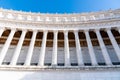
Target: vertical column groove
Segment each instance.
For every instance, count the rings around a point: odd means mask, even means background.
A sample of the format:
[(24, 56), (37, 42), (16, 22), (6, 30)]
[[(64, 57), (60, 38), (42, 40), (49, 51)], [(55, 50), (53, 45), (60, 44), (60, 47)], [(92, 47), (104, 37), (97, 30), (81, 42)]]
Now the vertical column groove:
[(113, 35), (114, 34), (112, 34), (110, 29), (106, 29), (107, 33), (112, 44), (114, 49), (115, 49), (115, 51), (120, 62), (120, 49)]
[(42, 44), (40, 54), (38, 65), (39, 66), (44, 66), (44, 62), (45, 56), (46, 45), (47, 35), (48, 31), (44, 31), (43, 34)]
[(65, 66), (70, 66), (70, 57), (69, 46), (68, 35), (68, 31), (64, 31), (64, 47), (65, 59)]
[(78, 64), (79, 66), (83, 66), (84, 65), (82, 53), (80, 42), (79, 38), (78, 31), (74, 31), (75, 39), (76, 47), (76, 51)]
[(52, 61), (52, 65), (55, 66), (57, 65), (57, 39), (58, 31), (54, 31), (54, 35), (53, 46)]
[(94, 49), (91, 42), (89, 34), (89, 31), (87, 30), (85, 30), (85, 34), (88, 46), (90, 56), (92, 64), (92, 65), (96, 66), (94, 65), (98, 65), (94, 51)]
[(33, 31), (33, 33), (29, 47), (28, 52), (26, 57), (25, 64), (23, 65), (29, 66), (30, 64), (33, 52), (35, 41), (37, 33), (37, 30)]
[(17, 45), (14, 53), (11, 61), (10, 65), (16, 65), (18, 59), (22, 46), (24, 40), (27, 30), (22, 30), (22, 32), (21, 36)]
[(99, 30), (95, 30), (95, 32), (97, 36), (99, 43), (100, 46), (102, 51), (103, 56), (107, 65), (112, 65), (112, 63), (108, 53), (104, 43), (100, 34), (100, 31)]
[(0, 54), (0, 65), (1, 65), (6, 54), (8, 50), (10, 44), (14, 35), (16, 31), (16, 29), (11, 29), (11, 31), (3, 47)]

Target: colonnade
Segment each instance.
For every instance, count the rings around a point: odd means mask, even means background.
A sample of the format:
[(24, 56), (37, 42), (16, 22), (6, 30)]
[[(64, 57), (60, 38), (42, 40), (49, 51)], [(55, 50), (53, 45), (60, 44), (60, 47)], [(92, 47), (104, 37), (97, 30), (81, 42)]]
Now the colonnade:
[[(103, 39), (100, 33), (100, 29), (95, 29), (94, 31), (97, 37), (102, 53), (103, 56), (105, 60), (106, 65), (112, 65), (112, 62), (108, 53), (105, 45), (103, 41)], [(25, 38), (25, 36), (27, 32), (28, 31), (24, 29), (23, 31), (22, 29), (22, 33), (19, 40), (18, 45), (17, 43), (16, 48), (13, 54), (12, 58), (10, 62), (10, 66), (11, 65), (15, 66), (17, 63), (18, 58), (20, 54), (21, 49)], [(84, 66), (83, 56), (82, 53), (80, 41), (79, 36), (78, 34), (79, 30), (73, 30), (73, 31), (75, 38), (76, 51), (78, 66)], [(91, 62), (91, 63), (93, 66), (97, 66), (98, 64), (93, 47), (90, 36), (89, 31), (90, 30), (83, 30), (83, 31), (85, 34), (86, 39), (87, 43), (90, 56)], [(38, 32), (40, 31), (36, 30), (33, 30), (33, 33), (28, 50), (26, 58), (24, 65), (25, 66), (30, 66), (31, 60), (32, 57), (35, 44), (36, 37)], [(9, 47), (14, 35), (17, 30), (15, 29), (11, 29), (11, 31), (5, 43), (2, 48), (1, 52), (0, 53), (0, 64), (1, 66), (4, 59)], [(43, 35), (41, 49), (39, 52), (40, 53), (39, 60), (37, 65), (40, 66), (44, 66), (44, 62), (45, 56), (46, 47), (47, 35), (49, 30), (45, 30), (43, 31)], [(57, 64), (57, 58), (58, 42), (58, 34), (59, 30), (53, 30), (54, 37), (53, 38), (53, 43), (52, 60), (51, 65), (53, 66), (57, 66), (58, 62)], [(70, 66), (70, 56), (69, 45), (68, 34), (69, 30), (65, 30), (64, 32), (63, 30), (64, 36), (64, 48), (65, 62), (64, 60), (65, 66)], [(114, 49), (119, 60), (120, 62), (120, 49), (111, 31), (111, 29), (105, 29), (105, 31), (106, 31), (111, 42)], [(6, 29), (2, 28), (0, 30), (0, 38), (1, 36), (5, 30)], [(120, 30), (118, 31), (119, 33), (120, 31)]]

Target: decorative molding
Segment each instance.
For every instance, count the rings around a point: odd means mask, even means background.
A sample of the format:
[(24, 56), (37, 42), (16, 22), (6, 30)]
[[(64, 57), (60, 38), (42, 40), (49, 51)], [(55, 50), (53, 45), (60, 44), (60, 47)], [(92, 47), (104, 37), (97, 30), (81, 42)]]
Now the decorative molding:
[(36, 66), (4, 66), (6, 65), (2, 66), (1, 65), (0, 70), (5, 70), (9, 71), (7, 70), (11, 71), (15, 70), (13, 71), (35, 71), (48, 70), (57, 70), (57, 71), (61, 70), (59, 71), (64, 70), (62, 71), (66, 70), (77, 71), (82, 71), (80, 70), (87, 71), (94, 71), (92, 70), (97, 71), (103, 71), (108, 70), (106, 71), (110, 70), (109, 71), (115, 70), (120, 71), (120, 66), (119, 65), (117, 66), (89, 66), (91, 67), (87, 66), (82, 66), (84, 67), (80, 66), (73, 66), (75, 67), (71, 66), (66, 67), (64, 66), (42, 66), (44, 67)]
[(20, 22), (10, 21), (6, 21), (0, 20), (0, 27), (3, 28), (3, 27), (10, 28), (25, 29), (34, 30), (32, 29), (41, 30), (79, 30), (92, 29), (107, 28), (118, 27), (119, 29), (120, 25), (120, 20), (112, 20), (104, 21), (90, 22), (86, 23), (72, 24), (47, 24), (33, 23), (28, 23), (22, 22), (24, 23)]
[(0, 19), (5, 20), (16, 21), (21, 22), (36, 23), (48, 24), (49, 23), (60, 24), (58, 23), (62, 24), (77, 23), (81, 22), (81, 23), (94, 21), (103, 20), (110, 19), (119, 18), (120, 16), (120, 9), (113, 10), (103, 11), (96, 12), (82, 13), (66, 14), (53, 14), (45, 13), (47, 14), (42, 13), (38, 13), (26, 12), (11, 10), (3, 9), (1, 7), (0, 12)]

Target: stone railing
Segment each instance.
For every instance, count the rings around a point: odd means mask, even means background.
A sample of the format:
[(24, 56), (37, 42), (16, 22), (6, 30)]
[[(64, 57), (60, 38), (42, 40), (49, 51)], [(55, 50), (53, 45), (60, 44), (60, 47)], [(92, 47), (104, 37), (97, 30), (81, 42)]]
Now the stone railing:
[(47, 14), (41, 13), (35, 13), (27, 12), (17, 11), (4, 9), (0, 9), (0, 18), (1, 20), (5, 20), (20, 21), (32, 22), (43, 23), (69, 23), (84, 22), (89, 21), (104, 20), (109, 19), (120, 18), (120, 12), (119, 8), (118, 10), (112, 10), (97, 12), (84, 13), (78, 14), (80, 13), (68, 14), (49, 14), (45, 13)]

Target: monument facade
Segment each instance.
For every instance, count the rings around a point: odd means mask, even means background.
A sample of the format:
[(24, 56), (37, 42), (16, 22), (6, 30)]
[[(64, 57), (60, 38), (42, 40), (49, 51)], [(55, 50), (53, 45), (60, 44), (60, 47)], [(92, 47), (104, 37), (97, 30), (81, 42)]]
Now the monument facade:
[(0, 79), (9, 80), (120, 80), (120, 9), (104, 11), (84, 13), (64, 14), (60, 14), (38, 13), (18, 11), (12, 10), (0, 9)]

